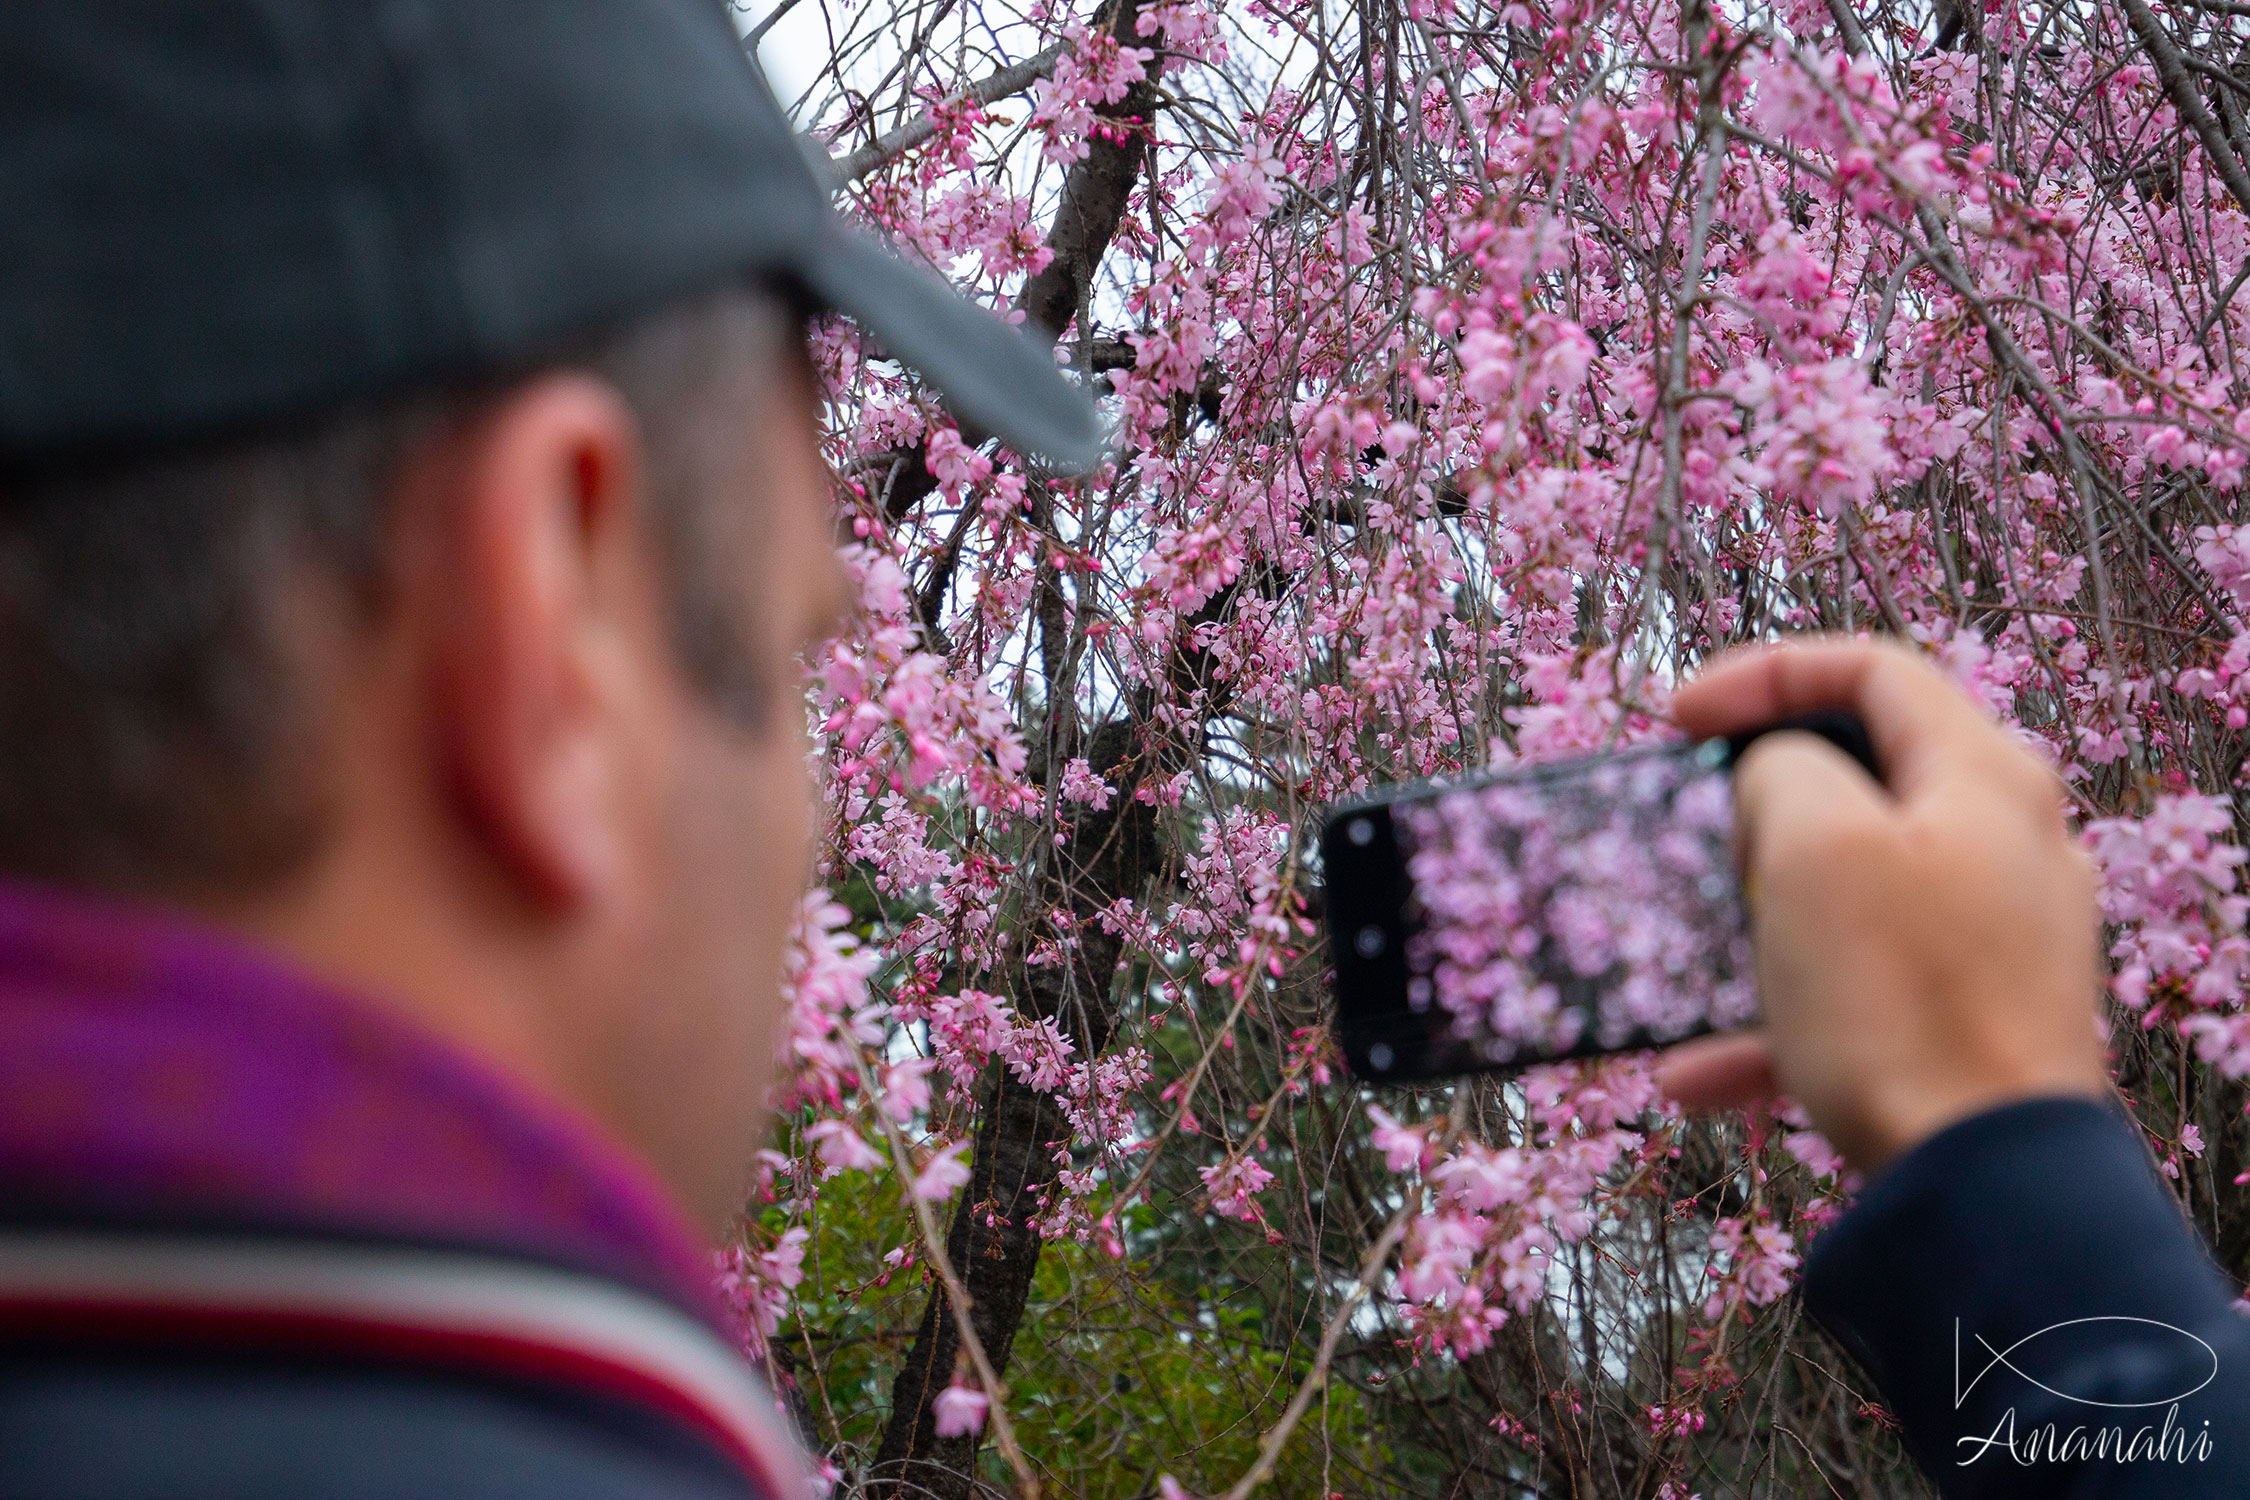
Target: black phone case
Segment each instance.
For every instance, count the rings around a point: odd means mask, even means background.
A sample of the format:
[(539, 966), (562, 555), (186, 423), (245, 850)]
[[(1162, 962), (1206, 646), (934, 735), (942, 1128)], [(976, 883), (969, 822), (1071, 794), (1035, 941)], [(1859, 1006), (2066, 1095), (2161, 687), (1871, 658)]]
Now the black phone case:
[[(1350, 1070), (1361, 1080), (1412, 1083), (1487, 1071), (1515, 1071), (1535, 1064), (1635, 1050), (1714, 1031), (1707, 1023), (1654, 1040), (1645, 1034), (1616, 1042), (1589, 1034), (1575, 1044), (1500, 1061), (1463, 1058), (1463, 1043), (1440, 1029), (1446, 1016), (1408, 1003), (1409, 985), (1416, 978), (1408, 953), (1419, 931), (1417, 895), (1396, 820), (1403, 810), (1456, 792), (1500, 785), (1524, 787), (1553, 800), (1574, 798), (1605, 769), (1663, 757), (1704, 757), (1726, 770), (1755, 739), (1780, 730), (1801, 730), (1825, 738), (1880, 780), (1873, 746), (1861, 722), (1846, 713), (1799, 716), (1703, 746), (1682, 742), (1565, 760), (1457, 780), (1395, 785), (1331, 809), (1319, 838), (1327, 877), (1324, 904), (1337, 993), (1335, 1032)], [(1739, 893), (1729, 870), (1729, 894), (1712, 902), (1710, 942), (1731, 944), (1743, 921)]]

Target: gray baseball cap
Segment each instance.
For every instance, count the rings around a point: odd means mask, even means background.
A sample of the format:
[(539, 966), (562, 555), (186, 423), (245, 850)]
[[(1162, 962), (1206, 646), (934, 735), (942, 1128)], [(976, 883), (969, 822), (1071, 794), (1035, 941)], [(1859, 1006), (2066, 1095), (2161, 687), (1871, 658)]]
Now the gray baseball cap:
[(429, 379), (510, 367), (583, 331), (741, 276), (764, 280), (815, 309), (842, 312), (939, 391), (960, 420), (1060, 469), (1088, 469), (1102, 458), (1094, 409), (1037, 342), (837, 219), (799, 143), (717, 0), (29, 0), (0, 21), (0, 457), (16, 462), (254, 427)]

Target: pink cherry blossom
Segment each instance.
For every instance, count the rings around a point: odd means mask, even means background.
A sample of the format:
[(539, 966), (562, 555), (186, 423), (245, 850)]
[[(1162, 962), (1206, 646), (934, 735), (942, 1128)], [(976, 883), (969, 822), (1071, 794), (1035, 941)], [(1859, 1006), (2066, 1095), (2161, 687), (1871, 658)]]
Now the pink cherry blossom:
[(957, 1383), (947, 1387), (936, 1396), (934, 1405), (937, 1434), (941, 1437), (962, 1437), (980, 1432), (984, 1426), (990, 1401), (983, 1391)]
[(1213, 1211), (1226, 1218), (1246, 1220), (1258, 1217), (1254, 1196), (1272, 1181), (1274, 1175), (1256, 1160), (1243, 1156), (1215, 1166), (1200, 1169), (1200, 1174), (1210, 1197)]
[(913, 1196), (926, 1201), (942, 1201), (951, 1197), (971, 1179), (971, 1168), (964, 1159), (966, 1143), (957, 1143), (931, 1153), (916, 1175), (912, 1184)]

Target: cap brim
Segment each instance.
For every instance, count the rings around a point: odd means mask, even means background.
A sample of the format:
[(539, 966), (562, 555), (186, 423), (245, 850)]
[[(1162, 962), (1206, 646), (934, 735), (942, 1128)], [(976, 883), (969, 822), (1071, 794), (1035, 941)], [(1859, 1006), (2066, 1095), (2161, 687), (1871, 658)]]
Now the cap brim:
[(871, 239), (834, 222), (820, 236), (815, 253), (793, 269), (820, 302), (852, 318), (880, 344), (882, 352), (913, 369), (937, 389), (962, 425), (997, 437), (1058, 473), (1081, 473), (1098, 467), (1107, 456), (1097, 414), (1091, 400), (1056, 367), (1051, 353), (1023, 331), (966, 299), (933, 271), (902, 259)]

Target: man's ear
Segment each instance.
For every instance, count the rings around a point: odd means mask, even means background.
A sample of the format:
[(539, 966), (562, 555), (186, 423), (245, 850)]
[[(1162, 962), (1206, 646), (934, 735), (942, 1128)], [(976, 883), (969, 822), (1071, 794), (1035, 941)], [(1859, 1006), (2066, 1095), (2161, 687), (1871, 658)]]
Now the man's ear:
[(435, 574), (450, 581), (456, 597), (432, 600), (439, 671), (444, 685), (442, 735), (464, 811), (507, 876), (536, 904), (552, 912), (584, 911), (626, 882), (635, 845), (632, 749), (627, 743), (635, 662), (642, 657), (648, 602), (639, 518), (643, 465), (638, 423), (618, 393), (593, 377), (559, 373), (518, 388), (463, 432), (451, 466), (450, 516), (439, 516), (433, 532), (454, 555)]

